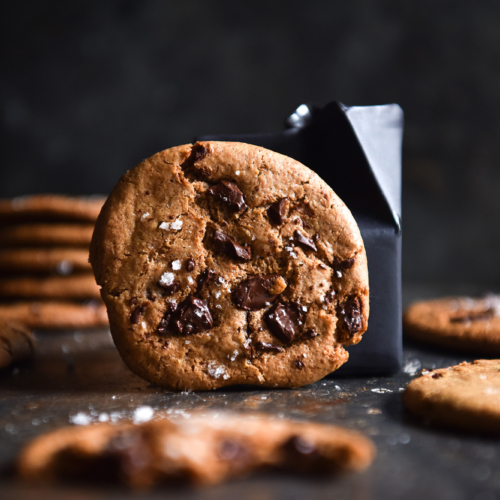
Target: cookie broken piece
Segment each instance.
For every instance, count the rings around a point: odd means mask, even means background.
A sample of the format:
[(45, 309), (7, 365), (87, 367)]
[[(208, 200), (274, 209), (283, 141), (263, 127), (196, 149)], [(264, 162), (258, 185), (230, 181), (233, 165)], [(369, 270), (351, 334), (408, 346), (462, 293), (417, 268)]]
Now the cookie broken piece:
[(0, 369), (4, 368), (12, 364), (29, 359), (33, 356), (34, 348), (34, 341), (30, 330), (20, 323), (7, 322), (0, 320)]
[(375, 456), (375, 448), (371, 441), (355, 431), (327, 425), (278, 420), (259, 414), (194, 414), (188, 419), (165, 418), (138, 425), (124, 423), (116, 425), (108, 424), (63, 428), (36, 438), (23, 449), (18, 460), (18, 472), (21, 477), (32, 482), (43, 483), (74, 479), (89, 481), (122, 482), (131, 487), (146, 488), (160, 484), (185, 482), (205, 486), (216, 484), (228, 479), (248, 474), (254, 471), (269, 468), (308, 474), (330, 474), (342, 471), (359, 471), (369, 466)]
[(403, 394), (403, 399), (406, 409), (415, 416), (435, 424), (478, 433), (500, 434), (500, 360), (477, 360), (472, 363), (464, 362), (452, 367), (434, 370), (424, 370), (422, 376), (415, 379), (410, 383)]
[(448, 348), (483, 353), (488, 356), (500, 356), (500, 295), (489, 294), (482, 298), (462, 297), (448, 297), (414, 303), (405, 311), (403, 318), (404, 335), (418, 341)]
[[(339, 367), (349, 358), (345, 347), (360, 341), (368, 323), (368, 277), (365, 251), (358, 227), (346, 206), (318, 176), (303, 165), (289, 158), (256, 146), (236, 143), (204, 142), (173, 148), (156, 154), (125, 174), (109, 196), (98, 219), (91, 244), (90, 261), (108, 311), (112, 336), (119, 352), (130, 369), (152, 383), (175, 390), (206, 390), (237, 384), (246, 384), (270, 387), (297, 387), (317, 381)], [(149, 306), (137, 316), (134, 309), (147, 302)], [(336, 273), (339, 263), (347, 263)]]

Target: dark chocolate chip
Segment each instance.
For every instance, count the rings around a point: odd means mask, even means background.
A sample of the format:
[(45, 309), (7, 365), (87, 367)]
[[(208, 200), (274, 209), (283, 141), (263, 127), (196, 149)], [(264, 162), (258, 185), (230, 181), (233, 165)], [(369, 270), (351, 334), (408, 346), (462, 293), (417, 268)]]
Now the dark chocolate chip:
[(213, 319), (206, 301), (190, 295), (174, 310), (167, 312), (161, 321), (158, 330), (158, 334), (175, 333), (185, 335), (196, 334), (210, 329), (213, 325)]
[(318, 334), (314, 329), (310, 329), (305, 332), (304, 337), (307, 338), (311, 339), (317, 337), (318, 335)]
[(347, 260), (342, 261), (338, 258), (334, 256), (333, 263), (333, 268), (337, 277), (340, 278), (343, 276), (343, 271), (347, 269), (349, 269), (353, 266), (355, 262), (355, 258), (345, 259)]
[(266, 313), (264, 317), (267, 325), (273, 335), (285, 344), (290, 343), (294, 338), (300, 329), (303, 322), (303, 313), (299, 304), (293, 302), (289, 302), (284, 304), (277, 304), (268, 311)]
[(267, 306), (276, 299), (279, 295), (273, 295), (269, 290), (274, 280), (279, 275), (275, 274), (265, 275), (263, 276), (259, 274), (257, 275), (250, 276), (236, 287), (232, 295), (233, 302), (242, 309), (249, 311), (253, 311), (261, 309)]
[(191, 154), (193, 159), (193, 163), (195, 163), (201, 160), (207, 156), (208, 152), (209, 152), (207, 148), (201, 144), (197, 143), (193, 146)]
[(131, 323), (136, 324), (139, 322), (140, 318), (146, 310), (149, 304), (150, 303), (146, 302), (142, 304), (134, 308), (134, 309), (131, 314), (130, 319)]
[(195, 267), (195, 263), (194, 259), (190, 258), (189, 258), (186, 263), (186, 270), (189, 272), (193, 271)]
[(438, 379), (443, 377), (444, 376), (440, 373), (437, 372), (435, 373), (430, 376), (434, 379)]
[(302, 225), (305, 229), (306, 228), (310, 229), (312, 227), (308, 222), (303, 219), (301, 219)]
[(302, 370), (304, 367), (305, 366), (303, 362), (302, 361), (297, 359), (294, 363), (297, 369)]
[(336, 294), (335, 290), (329, 290), (325, 295), (324, 302), (327, 306), (328, 305), (333, 302), (336, 295)]
[(169, 296), (176, 292), (180, 287), (180, 283), (176, 281), (168, 285), (165, 284), (164, 285), (160, 279), (157, 284), (160, 287), (165, 291), (164, 295)]
[(314, 242), (310, 239), (304, 235), (298, 230), (295, 230), (294, 235), (294, 240), (301, 246), (305, 249), (309, 250), (313, 250), (315, 253), (317, 250), (317, 248)]
[(480, 311), (461, 311), (457, 313), (450, 317), (450, 322), (455, 323), (462, 323), (475, 321), (488, 320), (492, 318), (495, 314), (495, 308), (490, 308)]
[(363, 326), (363, 322), (361, 314), (361, 304), (360, 299), (356, 296), (352, 296), (347, 299), (340, 307), (339, 314), (343, 321), (347, 329), (351, 335), (356, 333), (360, 331)]
[(279, 200), (272, 204), (268, 207), (267, 212), (268, 216), (273, 223), (277, 225), (283, 224), (286, 213), (286, 205), (288, 198), (285, 197)]
[(217, 273), (213, 270), (207, 268), (201, 273), (200, 274), (197, 279), (197, 293), (201, 292), (205, 286), (209, 281), (217, 276)]
[(278, 353), (285, 352), (283, 348), (274, 344), (263, 342), (257, 342), (255, 345), (256, 349), (263, 352), (269, 352)]
[(208, 192), (222, 201), (233, 211), (237, 213), (246, 209), (247, 207), (243, 193), (235, 183), (227, 180), (223, 180), (208, 189)]
[(243, 260), (251, 260), (252, 256), (252, 248), (248, 245), (243, 246), (239, 244), (227, 235), (221, 232), (216, 230), (214, 234), (214, 241), (216, 249), (220, 252), (225, 253), (231, 257), (235, 258), (239, 258)]

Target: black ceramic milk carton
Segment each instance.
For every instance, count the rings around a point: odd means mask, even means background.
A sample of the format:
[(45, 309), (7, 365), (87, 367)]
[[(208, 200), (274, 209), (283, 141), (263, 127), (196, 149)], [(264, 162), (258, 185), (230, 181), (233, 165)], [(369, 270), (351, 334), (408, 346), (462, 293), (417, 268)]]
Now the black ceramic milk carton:
[(351, 210), (359, 226), (367, 252), (370, 290), (370, 312), (367, 331), (359, 344), (349, 347), (349, 361), (334, 374), (354, 375), (389, 374), (401, 369), (402, 348), (401, 249), (401, 155), (403, 124), (403, 111), (397, 104), (347, 107), (338, 102), (333, 102), (322, 108), (302, 104), (286, 121), (286, 128), (283, 132), (267, 134), (202, 136), (199, 140), (217, 140), (242, 142), (261, 146), (296, 159), (319, 174), (332, 188)]

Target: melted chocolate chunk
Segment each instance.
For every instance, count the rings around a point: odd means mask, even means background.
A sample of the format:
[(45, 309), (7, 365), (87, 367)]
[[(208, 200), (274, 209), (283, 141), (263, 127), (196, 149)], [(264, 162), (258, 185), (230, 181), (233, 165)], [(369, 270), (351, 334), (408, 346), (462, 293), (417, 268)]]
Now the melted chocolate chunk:
[(168, 285), (165, 284), (161, 282), (161, 280), (156, 284), (164, 290), (164, 295), (169, 296), (176, 292), (180, 287), (180, 283), (176, 281)]
[(197, 279), (197, 293), (201, 292), (205, 286), (209, 281), (217, 276), (217, 273), (213, 270), (207, 268), (201, 273), (200, 274)]
[(186, 263), (186, 270), (189, 272), (193, 271), (195, 267), (195, 263), (194, 259), (190, 258), (189, 258)]
[(305, 366), (303, 362), (302, 361), (297, 359), (294, 363), (296, 368), (300, 370), (302, 370), (304, 367)]
[(276, 299), (279, 295), (273, 295), (269, 290), (278, 274), (263, 275), (257, 274), (249, 277), (238, 285), (235, 289), (232, 296), (233, 302), (242, 309), (249, 311), (253, 311), (261, 309), (267, 306)]
[(324, 302), (327, 306), (328, 305), (333, 302), (336, 295), (336, 294), (335, 290), (329, 290), (325, 295)]
[(136, 324), (138, 323), (141, 317), (146, 310), (149, 304), (150, 303), (146, 302), (142, 304), (134, 308), (134, 309), (131, 314), (130, 319), (131, 323)]
[(310, 239), (304, 235), (298, 230), (295, 230), (294, 235), (294, 240), (301, 246), (305, 249), (308, 250), (313, 250), (315, 253), (317, 250), (317, 248), (314, 242)]
[(208, 189), (208, 192), (222, 201), (233, 211), (237, 213), (241, 212), (247, 208), (247, 205), (243, 193), (235, 183), (227, 180), (223, 180)]
[(355, 262), (355, 258), (345, 259), (347, 260), (342, 261), (338, 258), (334, 256), (333, 263), (333, 268), (335, 273), (338, 278), (342, 278), (344, 270), (352, 268)]
[(495, 310), (493, 308), (489, 308), (481, 311), (461, 311), (450, 317), (450, 322), (455, 323), (463, 323), (477, 321), (488, 320), (492, 318), (495, 314)]
[(263, 342), (257, 342), (255, 345), (256, 349), (263, 352), (269, 352), (278, 353), (285, 352), (283, 348), (274, 344)]
[(430, 376), (434, 379), (438, 379), (443, 377), (444, 376), (440, 373), (436, 372), (437, 373), (434, 373)]
[(305, 338), (309, 338), (310, 339), (314, 338), (318, 336), (318, 333), (313, 329), (309, 329), (305, 332), (304, 336)]
[(251, 260), (252, 256), (252, 248), (248, 245), (242, 246), (237, 243), (231, 238), (227, 235), (221, 232), (216, 230), (214, 234), (214, 241), (216, 249), (220, 252), (225, 253), (231, 257), (235, 258), (239, 258), (243, 260)]
[(272, 204), (268, 207), (267, 212), (269, 218), (274, 224), (279, 225), (283, 224), (286, 213), (286, 205), (288, 198), (285, 197), (279, 200)]
[(193, 146), (191, 155), (192, 155), (193, 160), (193, 164), (201, 160), (207, 156), (209, 151), (206, 147), (201, 144), (198, 143)]
[(301, 306), (293, 302), (289, 302), (284, 304), (277, 304), (267, 312), (264, 317), (267, 325), (273, 335), (285, 344), (287, 344), (291, 342), (297, 334), (303, 322), (303, 314)]
[(352, 296), (347, 299), (340, 307), (339, 314), (343, 321), (348, 331), (352, 335), (358, 332), (362, 329), (363, 323), (361, 313), (361, 304), (360, 299), (356, 296)]
[(207, 303), (205, 300), (197, 298), (191, 295), (186, 298), (178, 307), (174, 308), (167, 312), (161, 321), (157, 331), (160, 334), (173, 333), (185, 335), (189, 335), (199, 333), (210, 329), (213, 325), (213, 319)]

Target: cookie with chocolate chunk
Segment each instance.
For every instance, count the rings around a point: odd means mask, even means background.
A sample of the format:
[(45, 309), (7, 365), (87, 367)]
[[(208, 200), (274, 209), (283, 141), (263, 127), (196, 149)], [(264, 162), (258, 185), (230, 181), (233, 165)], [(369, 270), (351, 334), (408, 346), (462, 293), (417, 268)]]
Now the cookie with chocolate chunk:
[(33, 337), (30, 331), (21, 323), (7, 322), (0, 319), (0, 369), (4, 368), (14, 363), (26, 360), (32, 357), (34, 349)]
[(403, 400), (408, 411), (414, 415), (432, 423), (469, 431), (492, 433), (498, 435), (500, 431), (500, 360), (477, 360), (472, 363), (463, 362), (458, 365), (442, 369), (424, 371), (422, 376), (413, 380), (408, 386), (403, 394)]
[(126, 423), (63, 428), (38, 437), (23, 449), (18, 460), (18, 470), (21, 478), (38, 483), (48, 483), (60, 480), (78, 479), (87, 481), (122, 482), (129, 486), (140, 488), (150, 487), (167, 482), (180, 482), (208, 486), (258, 470), (271, 468), (302, 474), (327, 475), (340, 471), (357, 471), (367, 468), (375, 457), (374, 443), (357, 432), (328, 425), (279, 420), (260, 414), (203, 413), (196, 412), (188, 415), (189, 419), (169, 417), (137, 425)]
[(491, 294), (481, 298), (459, 297), (450, 297), (419, 302), (412, 305), (405, 311), (403, 318), (403, 325), (405, 335), (418, 341), (449, 348), (483, 353), (489, 356), (500, 356), (500, 296)]
[(97, 221), (91, 247), (90, 260), (109, 314), (112, 335), (119, 352), (132, 371), (153, 383), (173, 389), (211, 389), (234, 384), (253, 384), (271, 387), (298, 387), (318, 380), (341, 366), (349, 358), (344, 346), (359, 342), (368, 325), (368, 277), (365, 251), (359, 230), (349, 210), (325, 182), (305, 166), (289, 158), (256, 146), (236, 143), (205, 142), (177, 147), (156, 154), (125, 174), (108, 198)]

